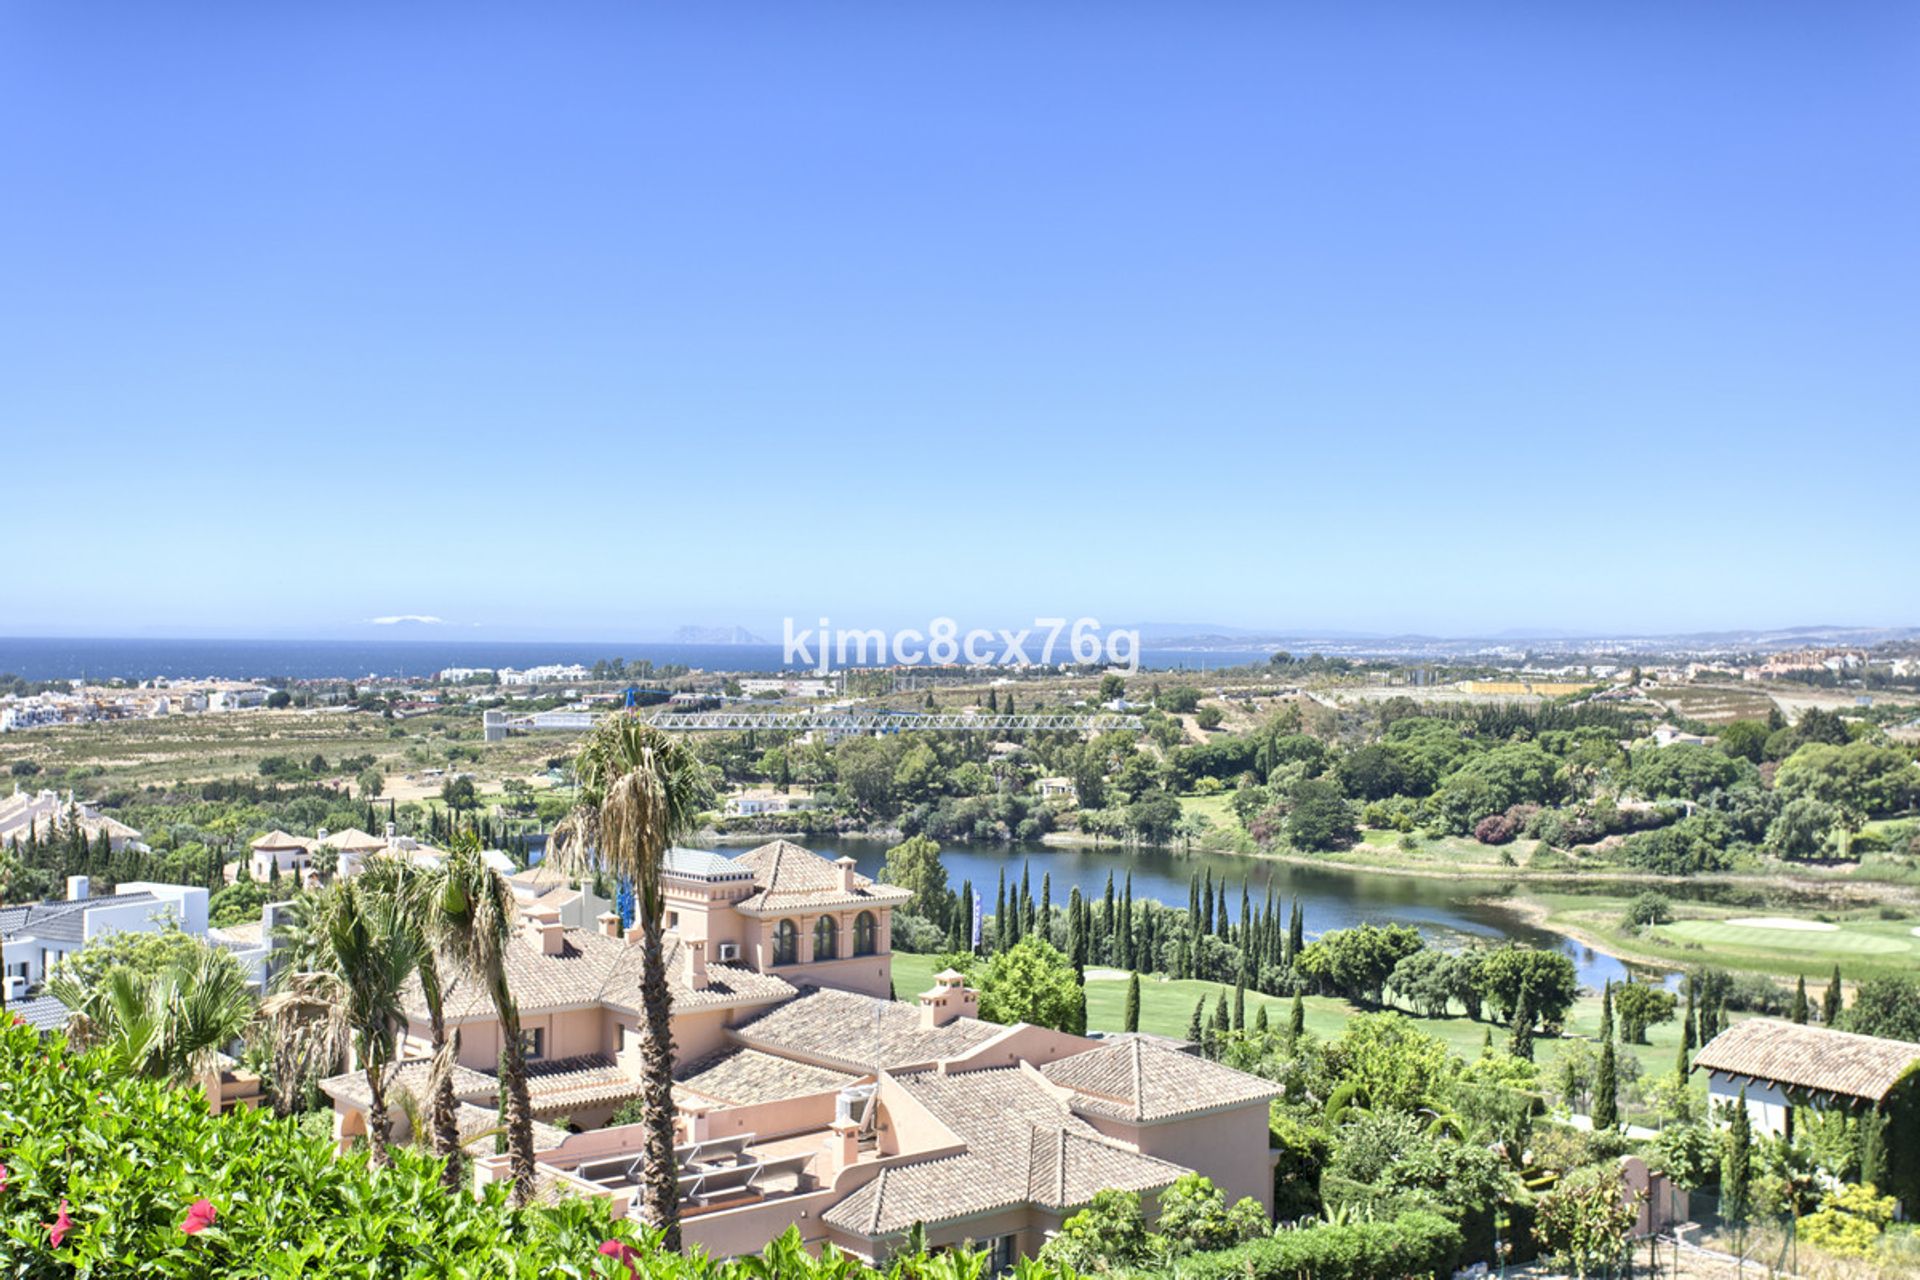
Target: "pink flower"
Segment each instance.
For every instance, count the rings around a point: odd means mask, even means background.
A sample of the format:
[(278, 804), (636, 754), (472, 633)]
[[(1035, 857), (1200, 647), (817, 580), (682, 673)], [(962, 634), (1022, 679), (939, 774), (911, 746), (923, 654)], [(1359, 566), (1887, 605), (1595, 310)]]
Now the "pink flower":
[(190, 1208), (186, 1221), (181, 1224), (179, 1229), (186, 1234), (197, 1234), (213, 1224), (216, 1218), (216, 1210), (210, 1201), (202, 1198), (196, 1200)]
[(4, 1192), (7, 1186), (8, 1174), (8, 1170), (6, 1165), (0, 1163), (0, 1192)]
[(602, 1243), (598, 1251), (601, 1255), (617, 1259), (627, 1267), (630, 1275), (638, 1276), (641, 1253), (630, 1245), (618, 1240), (610, 1239)]
[(67, 1200), (63, 1199), (60, 1206), (60, 1210), (54, 1222), (45, 1225), (49, 1233), (49, 1242), (51, 1247), (59, 1247), (74, 1225), (69, 1213), (69, 1205)]

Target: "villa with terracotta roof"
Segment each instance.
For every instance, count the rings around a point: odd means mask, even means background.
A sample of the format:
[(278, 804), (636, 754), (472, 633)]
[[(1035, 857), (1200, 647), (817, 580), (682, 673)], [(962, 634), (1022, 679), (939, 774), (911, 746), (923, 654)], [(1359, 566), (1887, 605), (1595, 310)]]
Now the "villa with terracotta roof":
[[(674, 849), (666, 863), (666, 957), (676, 1061), (676, 1155), (685, 1239), (720, 1257), (756, 1251), (793, 1225), (814, 1248), (828, 1242), (869, 1259), (886, 1257), (918, 1223), (933, 1247), (972, 1241), (1005, 1262), (1032, 1252), (1102, 1188), (1135, 1189), (1148, 1201), (1190, 1170), (1207, 1174), (1230, 1197), (1273, 1203), (1267, 1110), (1277, 1086), (1193, 1056), (1156, 1037), (1089, 1038), (1035, 1026), (986, 1023), (963, 975), (948, 969), (912, 1004), (891, 998), (891, 913), (911, 896), (787, 842), (777, 841), (737, 855)], [(639, 1092), (640, 954), (609, 911), (590, 928), (568, 927), (547, 895), (522, 893), (522, 931), (507, 959), (527, 1045), (541, 1194), (604, 1196), (619, 1215), (636, 1210), (645, 1158), (642, 1125), (606, 1126), (619, 1105)], [(454, 1081), (464, 1133), (496, 1124), (499, 1027), (486, 993), (458, 979), (446, 990), (445, 1013), (461, 1037)], [(387, 1090), (423, 1102), (430, 1039), (418, 988), (405, 994), (409, 1026)], [(361, 1072), (326, 1080), (342, 1142), (363, 1133), (370, 1100)], [(476, 1180), (507, 1178), (508, 1157), (486, 1152), (475, 1157)], [(399, 1138), (408, 1107), (389, 1097)]]

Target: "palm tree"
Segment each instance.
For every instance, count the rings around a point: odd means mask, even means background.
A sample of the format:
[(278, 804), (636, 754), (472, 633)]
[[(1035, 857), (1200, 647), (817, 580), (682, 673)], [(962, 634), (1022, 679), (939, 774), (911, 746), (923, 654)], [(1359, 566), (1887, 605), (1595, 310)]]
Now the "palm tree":
[(426, 1129), (433, 1154), (444, 1159), (443, 1182), (449, 1191), (458, 1191), (461, 1182), (460, 1145), (452, 1071), (458, 1055), (458, 1032), (449, 1033), (444, 1010), (445, 987), (442, 979), (439, 952), (447, 931), (441, 903), (445, 881), (444, 868), (425, 868), (403, 857), (380, 856), (369, 859), (360, 880), (367, 888), (393, 904), (401, 935), (413, 954), (414, 967), (428, 1015), (433, 1052), (426, 1089), (428, 1100)]
[(501, 1081), (506, 1098), (506, 1124), (512, 1199), (517, 1206), (530, 1203), (534, 1190), (532, 1111), (519, 1013), (506, 973), (506, 959), (518, 910), (510, 884), (482, 859), (476, 839), (457, 841), (446, 862), (440, 886), (440, 927), (442, 944), (457, 970), (487, 990), (502, 1032)]
[(580, 789), (578, 805), (555, 828), (550, 847), (559, 865), (576, 874), (607, 873), (632, 885), (642, 948), (641, 1098), (647, 1132), (643, 1209), (645, 1221), (665, 1232), (665, 1247), (679, 1249), (678, 1190), (673, 1156), (674, 1130), (671, 1004), (663, 957), (664, 903), (660, 872), (673, 843), (693, 830), (699, 816), (713, 801), (701, 764), (683, 744), (628, 714), (603, 721), (580, 747), (573, 765)]
[(207, 947), (150, 977), (124, 968), (113, 969), (99, 984), (85, 988), (67, 973), (57, 973), (48, 983), (48, 991), (70, 1008), (70, 1033), (79, 1044), (104, 1046), (120, 1072), (183, 1085), (206, 1079), (214, 1070), (223, 1047), (240, 1038), (256, 1014), (254, 997), (238, 964), (223, 952)]
[(268, 1016), (282, 1029), (303, 1028), (311, 1043), (326, 1044), (349, 1038), (367, 1082), (370, 1099), (368, 1123), (371, 1164), (385, 1166), (392, 1133), (385, 1092), (387, 1072), (395, 1057), (397, 1033), (405, 1021), (400, 996), (417, 960), (394, 902), (349, 880), (335, 888), (315, 917), (316, 939), (324, 939), (324, 950), (309, 958), (311, 967), (291, 972), (280, 992), (267, 1003)]

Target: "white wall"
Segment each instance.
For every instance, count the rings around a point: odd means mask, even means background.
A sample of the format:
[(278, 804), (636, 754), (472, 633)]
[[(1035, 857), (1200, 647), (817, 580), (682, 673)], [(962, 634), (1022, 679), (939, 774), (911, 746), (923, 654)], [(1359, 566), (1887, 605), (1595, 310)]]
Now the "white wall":
[(1750, 1124), (1756, 1135), (1777, 1135), (1786, 1132), (1787, 1117), (1792, 1105), (1784, 1090), (1771, 1083), (1728, 1077), (1714, 1071), (1709, 1078), (1710, 1111), (1717, 1116), (1721, 1107), (1736, 1104), (1744, 1088)]

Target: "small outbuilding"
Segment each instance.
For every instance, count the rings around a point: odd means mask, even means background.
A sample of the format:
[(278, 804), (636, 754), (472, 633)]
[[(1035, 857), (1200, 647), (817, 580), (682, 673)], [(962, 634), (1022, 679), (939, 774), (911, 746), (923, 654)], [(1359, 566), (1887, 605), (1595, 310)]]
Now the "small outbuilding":
[(1920, 1043), (1881, 1038), (1769, 1018), (1753, 1018), (1735, 1023), (1700, 1050), (1693, 1067), (1708, 1074), (1709, 1099), (1716, 1106), (1736, 1103), (1743, 1095), (1756, 1134), (1790, 1134), (1794, 1108), (1861, 1110), (1887, 1107), (1897, 1088), (1920, 1075)]

